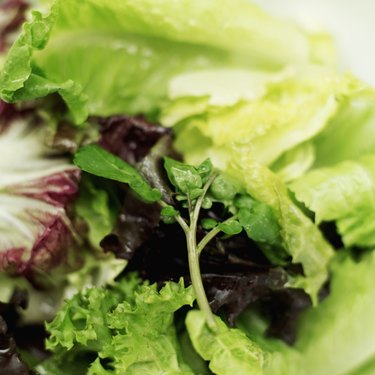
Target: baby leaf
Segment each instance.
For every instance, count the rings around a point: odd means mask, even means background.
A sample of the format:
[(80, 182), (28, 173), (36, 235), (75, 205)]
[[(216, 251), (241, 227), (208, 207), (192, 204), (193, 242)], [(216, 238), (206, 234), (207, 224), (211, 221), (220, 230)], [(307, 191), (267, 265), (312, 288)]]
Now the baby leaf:
[(238, 195), (234, 200), (234, 205), (238, 208), (243, 208), (252, 209), (255, 204), (256, 206), (257, 202), (255, 200), (248, 195)]
[(215, 220), (210, 218), (206, 218), (201, 220), (201, 224), (203, 228), (203, 229), (208, 230), (212, 229), (217, 226), (218, 222)]
[(233, 219), (229, 220), (219, 224), (218, 226), (221, 231), (228, 235), (232, 235), (239, 234), (242, 230), (242, 226), (237, 220)]
[(161, 199), (161, 193), (156, 189), (152, 188), (146, 180), (141, 176), (137, 170), (119, 158), (96, 145), (88, 145), (79, 149), (74, 158), (75, 165), (87, 172), (98, 176), (128, 184), (143, 200), (150, 202), (155, 202)]
[(210, 188), (210, 192), (214, 198), (220, 201), (232, 201), (235, 196), (237, 192), (237, 189), (229, 179), (223, 175), (218, 175), (214, 181), (213, 182)]
[(183, 193), (187, 194), (196, 189), (202, 188), (203, 184), (202, 179), (196, 168), (192, 166), (188, 165), (167, 157), (164, 157), (164, 166), (167, 172), (169, 179), (174, 186)]
[(238, 215), (239, 221), (245, 230), (247, 234), (247, 236), (257, 242), (266, 243), (273, 245), (280, 244), (281, 241), (280, 236), (280, 229), (276, 219), (272, 210), (270, 207), (264, 204), (256, 202), (252, 209), (244, 208), (240, 208)]
[(168, 205), (162, 209), (161, 214), (164, 217), (174, 217), (179, 214), (179, 210), (178, 212), (173, 206)]
[(198, 173), (201, 175), (204, 184), (205, 183), (206, 183), (209, 177), (213, 171), (213, 166), (211, 161), (209, 160), (211, 159), (207, 159), (201, 163), (197, 168)]

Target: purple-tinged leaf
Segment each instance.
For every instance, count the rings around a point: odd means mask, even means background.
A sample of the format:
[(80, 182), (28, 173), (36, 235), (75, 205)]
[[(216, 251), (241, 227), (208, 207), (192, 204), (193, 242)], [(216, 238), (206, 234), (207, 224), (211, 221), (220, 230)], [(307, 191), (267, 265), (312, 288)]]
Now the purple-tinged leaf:
[(2, 128), (0, 135), (0, 145), (2, 158), (0, 160), (0, 271), (13, 275), (22, 275), (39, 285), (41, 276), (60, 266), (68, 270), (76, 268), (80, 263), (80, 255), (73, 251), (77, 246), (77, 237), (67, 213), (67, 208), (77, 195), (80, 170), (58, 155), (44, 144), (46, 129), (41, 125), (37, 126), (32, 116), (22, 116), (12, 106), (2, 105), (3, 110), (8, 114), (8, 124)]
[(1, 15), (0, 26), (0, 53), (5, 52), (10, 46), (13, 42), (15, 38), (15, 34), (25, 20), (25, 14), (29, 7), (28, 1), (20, 0), (3, 0), (0, 4), (0, 11)]
[(134, 165), (148, 154), (150, 150), (157, 142), (160, 138), (167, 134), (170, 134), (170, 130), (154, 124), (150, 123), (141, 117), (114, 116), (112, 117), (99, 119), (99, 123), (102, 125), (100, 144), (103, 148), (119, 157), (128, 163)]

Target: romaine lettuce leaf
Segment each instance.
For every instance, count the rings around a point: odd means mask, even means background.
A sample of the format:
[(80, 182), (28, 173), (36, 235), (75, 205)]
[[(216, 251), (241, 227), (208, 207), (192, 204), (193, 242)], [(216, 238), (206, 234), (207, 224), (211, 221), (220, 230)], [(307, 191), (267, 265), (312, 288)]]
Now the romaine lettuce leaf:
[[(261, 72), (230, 70), (214, 70), (175, 77), (170, 83), (169, 92), (170, 102), (166, 104), (160, 118), (163, 125), (176, 126), (177, 137), (176, 146), (190, 162), (200, 157), (202, 161), (208, 155), (196, 155), (197, 150), (191, 150), (190, 144), (184, 142), (187, 131), (196, 132), (209, 139), (208, 149), (202, 152), (217, 154), (216, 160), (225, 164), (225, 158), (239, 147), (244, 148), (256, 160), (269, 167), (287, 152), (311, 140), (323, 131), (338, 110), (339, 106), (356, 89), (357, 81), (349, 75), (341, 75), (328, 68), (316, 67), (305, 67), (298, 69), (289, 69), (267, 74)], [(289, 156), (289, 164), (294, 161), (291, 157), (297, 158), (299, 154), (295, 152)], [(311, 166), (313, 159), (303, 167), (302, 171)], [(284, 167), (285, 179), (291, 179), (286, 172)], [(316, 157), (314, 152), (310, 152), (310, 156)], [(233, 83), (228, 88), (228, 81)]]
[(314, 168), (319, 168), (333, 165), (346, 160), (355, 160), (364, 155), (373, 153), (375, 146), (375, 90), (364, 83), (359, 81), (353, 80), (350, 95), (337, 98), (339, 102), (338, 111), (324, 130), (313, 142), (316, 153), (316, 159), (314, 163)]
[(332, 279), (330, 296), (317, 307), (306, 312), (301, 320), (299, 330), (299, 337), (296, 343), (296, 349), (303, 353), (301, 367), (310, 375), (338, 375), (350, 373), (374, 357), (375, 349), (375, 326), (372, 317), (375, 313), (375, 304), (374, 289), (375, 275), (374, 271), (375, 261), (375, 253), (371, 252), (364, 255), (359, 261), (355, 261), (345, 253), (338, 256), (332, 264)]
[(11, 49), (0, 78), (0, 97), (11, 102), (33, 99), (57, 92), (67, 104), (75, 122), (80, 123), (90, 114), (105, 115), (125, 112), (129, 114), (142, 112), (151, 113), (157, 110), (166, 95), (168, 81), (172, 76), (182, 72), (190, 72), (213, 67), (260, 67), (264, 69), (276, 69), (289, 64), (307, 64), (316, 58), (315, 50), (320, 48), (316, 40), (291, 23), (274, 18), (246, 0), (221, 0), (219, 7), (215, 0), (204, 1), (182, 1), (171, 4), (161, 0), (124, 1), (110, 0), (105, 2), (97, 0), (76, 1), (72, 0), (56, 0), (51, 7), (51, 12), (46, 16), (34, 11), (32, 21), (25, 24), (21, 35)]
[(317, 295), (319, 290), (327, 279), (328, 275), (328, 265), (333, 253), (331, 246), (324, 238), (322, 234), (314, 224), (293, 202), (289, 196), (287, 188), (280, 178), (267, 168), (251, 158), (247, 152), (238, 151), (236, 157), (238, 158), (232, 162), (228, 169), (238, 181), (241, 181), (249, 194), (259, 201), (267, 204), (273, 209), (281, 229), (282, 244), (287, 252), (292, 258), (292, 262), (301, 264), (304, 271), (304, 276), (300, 276), (289, 283), (295, 287), (303, 288), (312, 298), (314, 303), (317, 303)]
[(365, 247), (370, 247), (375, 245), (375, 155), (367, 155), (355, 161), (346, 161), (329, 167), (323, 168), (315, 169), (295, 181), (290, 185), (291, 190), (295, 192), (297, 199), (304, 203), (309, 209), (315, 213), (315, 220), (318, 224), (323, 221), (335, 221), (339, 232), (345, 245), (350, 246), (355, 245)]
[(374, 353), (375, 327), (371, 318), (375, 310), (373, 285), (375, 276), (373, 270), (375, 263), (375, 253), (367, 253), (358, 261), (353, 260), (348, 251), (337, 255), (331, 264), (332, 279), (330, 295), (318, 306), (305, 312), (299, 322), (298, 338), (294, 347), (290, 347), (279, 341), (264, 337), (264, 333), (267, 325), (263, 316), (249, 312), (245, 313), (238, 321), (238, 326), (258, 347), (262, 349), (265, 360), (263, 374), (312, 375), (338, 375), (349, 374), (353, 375), (372, 374)]

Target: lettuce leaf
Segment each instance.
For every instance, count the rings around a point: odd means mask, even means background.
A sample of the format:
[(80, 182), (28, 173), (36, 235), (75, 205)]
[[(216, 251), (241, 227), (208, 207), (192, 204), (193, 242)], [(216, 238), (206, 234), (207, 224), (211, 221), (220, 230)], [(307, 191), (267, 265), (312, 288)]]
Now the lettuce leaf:
[(22, 275), (37, 283), (49, 283), (53, 281), (50, 277), (51, 270), (59, 268), (65, 271), (70, 271), (79, 267), (82, 261), (82, 254), (78, 251), (80, 239), (74, 228), (68, 212), (68, 206), (73, 202), (77, 195), (80, 171), (64, 157), (45, 145), (47, 124), (34, 125), (35, 118), (15, 112), (14, 118), (0, 124), (0, 146), (2, 153), (0, 164), (0, 271), (16, 276)]
[(289, 196), (287, 188), (278, 176), (273, 173), (266, 167), (249, 157), (248, 153), (243, 152), (240, 158), (232, 162), (229, 170), (238, 180), (242, 182), (249, 194), (259, 201), (267, 204), (273, 209), (281, 229), (282, 244), (287, 253), (291, 255), (293, 263), (300, 263), (304, 271), (304, 276), (300, 276), (290, 281), (290, 285), (304, 289), (312, 298), (314, 303), (317, 303), (317, 296), (318, 292), (328, 277), (328, 265), (333, 253), (331, 246), (324, 238), (322, 234), (314, 224), (294, 203)]
[(213, 332), (207, 327), (204, 314), (201, 311), (193, 310), (187, 314), (186, 323), (190, 338), (196, 351), (201, 355), (203, 359), (210, 362), (209, 367), (215, 374), (222, 375), (229, 375), (234, 373), (241, 374), (246, 374), (263, 375), (263, 370), (264, 354), (260, 348), (254, 343), (249, 340), (244, 333), (237, 329), (229, 329), (226, 325), (220, 318), (216, 317), (216, 322), (218, 326), (217, 332)]
[(316, 159), (314, 163), (314, 168), (319, 168), (327, 166), (332, 166), (340, 162), (348, 160), (355, 160), (364, 155), (373, 153), (375, 145), (375, 90), (362, 82), (353, 80), (350, 95), (338, 98), (339, 102), (338, 111), (321, 134), (314, 140), (313, 144), (316, 151)]
[[(276, 69), (289, 64), (304, 64), (313, 61), (319, 46), (314, 39), (293, 24), (274, 18), (246, 0), (222, 0), (219, 7), (214, 0), (204, 1), (182, 1), (171, 4), (161, 0), (121, 1), (112, 0), (104, 2), (97, 0), (76, 1), (72, 0), (55, 0), (48, 15), (43, 15), (39, 12), (33, 12), (33, 19), (24, 25), (22, 33), (11, 49), (0, 77), (0, 97), (11, 102), (33, 99), (57, 92), (65, 101), (75, 122), (82, 123), (88, 114), (107, 115), (118, 113), (154, 113), (166, 96), (168, 81), (173, 75), (215, 67), (260, 67), (264, 69)], [(80, 14), (79, 22), (76, 21), (76, 14)]]
[(345, 253), (338, 256), (332, 264), (332, 279), (330, 296), (317, 307), (306, 312), (303, 317), (299, 329), (299, 337), (296, 343), (296, 349), (303, 353), (301, 367), (310, 375), (336, 375), (349, 373), (373, 358), (375, 351), (375, 326), (371, 317), (375, 314), (374, 289), (375, 274), (373, 270), (375, 265), (375, 253), (371, 252), (364, 255), (359, 261), (355, 261)]
[[(341, 102), (345, 102), (359, 84), (351, 75), (341, 75), (328, 68), (310, 67), (295, 69), (288, 69), (267, 74), (260, 72), (241, 70), (209, 70), (200, 73), (183, 75), (174, 78), (170, 83), (169, 92), (170, 103), (166, 104), (160, 117), (163, 125), (176, 126), (177, 135), (176, 146), (190, 161), (198, 162), (208, 155), (198, 154), (196, 151), (217, 154), (213, 159), (224, 164), (229, 155), (241, 146), (256, 160), (269, 167), (287, 152), (308, 142), (321, 133), (330, 123), (331, 118), (335, 115)], [(195, 132), (210, 140), (212, 144), (207, 144), (208, 150), (191, 150), (189, 143), (184, 142), (188, 131), (191, 136)], [(309, 151), (312, 157), (302, 171), (310, 167), (315, 158), (314, 152)], [(289, 156), (289, 164), (300, 155), (295, 152)], [(290, 178), (284, 169), (285, 179)]]
[(201, 312), (194, 310), (188, 313), (186, 320), (187, 329), (194, 347), (197, 352), (207, 361), (209, 361), (209, 368), (217, 375), (243, 374), (266, 375), (305, 375), (304, 371), (300, 364), (300, 353), (287, 345), (283, 342), (268, 338), (264, 338), (262, 334), (257, 334), (252, 326), (249, 331), (245, 325), (240, 322), (240, 329), (228, 328), (220, 318), (216, 317), (218, 328), (216, 332), (209, 330), (205, 324), (204, 317)]
[(371, 247), (375, 245), (375, 155), (368, 155), (355, 161), (347, 161), (334, 165), (330, 167), (315, 169), (295, 181), (291, 185), (291, 189), (295, 192), (297, 199), (304, 203), (309, 209), (315, 213), (315, 220), (318, 224), (323, 221), (335, 221), (339, 232), (345, 245), (350, 246), (355, 245), (365, 247)]
[(81, 178), (79, 196), (75, 205), (77, 213), (80, 217), (84, 219), (88, 227), (88, 238), (90, 245), (97, 249), (100, 249), (100, 241), (111, 232), (114, 226), (119, 209), (116, 205), (111, 204), (109, 193), (104, 187), (99, 185), (92, 177), (85, 173)]
[(263, 374), (316, 375), (371, 374), (373, 368), (375, 327), (370, 317), (375, 310), (373, 286), (374, 278), (373, 268), (375, 263), (374, 253), (367, 253), (358, 261), (353, 260), (349, 252), (344, 252), (337, 255), (331, 263), (332, 281), (330, 294), (319, 306), (305, 312), (299, 322), (298, 338), (294, 347), (289, 347), (279, 341), (264, 337), (266, 326), (264, 318), (252, 312), (245, 313), (238, 322), (238, 326), (254, 342), (262, 349), (266, 358)]
[[(193, 374), (188, 366), (183, 362), (177, 340), (173, 320), (173, 313), (184, 305), (191, 305), (194, 300), (192, 288), (185, 288), (182, 282), (178, 283), (168, 283), (158, 292), (156, 284), (150, 286), (146, 284), (140, 284), (140, 280), (133, 275), (124, 279), (110, 288), (91, 288), (77, 294), (58, 312), (54, 320), (46, 326), (51, 334), (46, 346), (55, 353), (52, 362), (58, 363), (63, 367), (80, 360), (85, 353), (92, 352), (85, 374), (110, 374), (119, 373), (124, 374), (157, 373), (162, 372), (166, 374)], [(46, 373), (46, 369), (41, 364), (41, 373)]]

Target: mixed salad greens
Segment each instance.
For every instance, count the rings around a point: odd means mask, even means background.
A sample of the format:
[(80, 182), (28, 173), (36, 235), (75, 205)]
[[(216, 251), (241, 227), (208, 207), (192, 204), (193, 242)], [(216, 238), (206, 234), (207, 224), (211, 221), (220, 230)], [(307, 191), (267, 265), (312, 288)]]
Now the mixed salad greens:
[(366, 375), (375, 373), (375, 252), (375, 90), (349, 73), (339, 72), (333, 39), (323, 31), (312, 33), (295, 24), (274, 17), (247, 0), (48, 0), (42, 1), (4, 0), (0, 5), (0, 365), (2, 375), (106, 375), (133, 374)]

